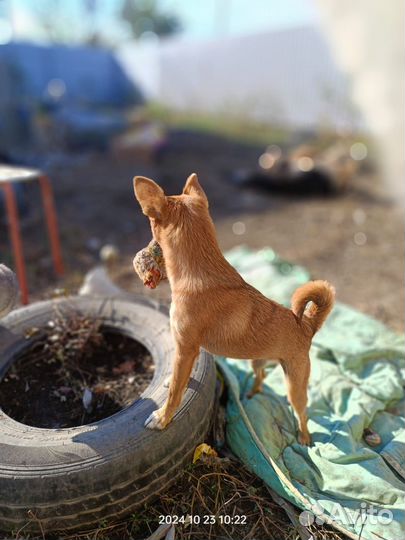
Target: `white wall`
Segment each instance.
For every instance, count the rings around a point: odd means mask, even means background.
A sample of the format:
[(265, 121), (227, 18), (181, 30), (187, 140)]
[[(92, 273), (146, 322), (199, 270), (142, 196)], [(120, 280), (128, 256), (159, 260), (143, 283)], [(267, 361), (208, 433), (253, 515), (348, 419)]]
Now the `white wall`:
[(307, 27), (271, 32), (207, 42), (187, 42), (180, 39), (149, 45), (134, 44), (125, 47), (118, 54), (126, 69), (144, 89), (146, 95), (176, 109), (220, 113), (224, 112), (265, 122), (269, 121), (304, 128), (311, 128), (325, 124), (335, 128), (356, 128), (360, 120), (353, 112), (346, 79), (336, 66), (325, 39), (315, 28)]

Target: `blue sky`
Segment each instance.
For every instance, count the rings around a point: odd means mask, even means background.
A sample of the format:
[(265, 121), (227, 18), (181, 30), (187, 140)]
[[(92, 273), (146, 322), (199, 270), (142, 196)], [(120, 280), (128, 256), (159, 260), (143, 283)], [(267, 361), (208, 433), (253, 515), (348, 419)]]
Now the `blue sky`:
[[(184, 38), (200, 40), (217, 38), (225, 35), (232, 36), (317, 23), (317, 11), (313, 0), (160, 0), (161, 9), (177, 14), (182, 23)], [(35, 14), (37, 10), (47, 6), (55, 6), (55, 23), (66, 21), (65, 28), (77, 36), (85, 27), (81, 14), (80, 8), (85, 0), (0, 0), (0, 43), (7, 34), (7, 26), (11, 18), (15, 38), (41, 39), (41, 33), (35, 22)], [(93, 0), (98, 7), (95, 23), (104, 30), (107, 24), (111, 34), (120, 38), (126, 35), (114, 14), (119, 10), (123, 0)]]
[(195, 1), (179, 0), (162, 0), (161, 5), (171, 11), (177, 12), (184, 25), (184, 33), (188, 36), (198, 38), (218, 37), (222, 35), (237, 35), (272, 29), (278, 29), (311, 24), (317, 20), (316, 8), (311, 0), (199, 0)]

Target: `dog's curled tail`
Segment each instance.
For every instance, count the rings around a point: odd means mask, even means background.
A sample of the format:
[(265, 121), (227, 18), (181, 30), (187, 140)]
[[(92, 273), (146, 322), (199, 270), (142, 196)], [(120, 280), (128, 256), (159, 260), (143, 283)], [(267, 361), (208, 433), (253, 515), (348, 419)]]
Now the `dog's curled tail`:
[[(291, 300), (293, 313), (300, 319), (308, 323), (314, 334), (319, 330), (332, 309), (335, 298), (335, 289), (328, 282), (320, 280), (311, 281), (300, 287), (294, 293)], [(313, 303), (307, 308), (308, 302)]]

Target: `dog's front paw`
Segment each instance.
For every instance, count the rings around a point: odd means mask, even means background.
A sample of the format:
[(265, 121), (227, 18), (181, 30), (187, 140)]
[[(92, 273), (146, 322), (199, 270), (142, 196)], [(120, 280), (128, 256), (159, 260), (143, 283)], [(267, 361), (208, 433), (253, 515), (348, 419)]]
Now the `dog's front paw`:
[(145, 422), (144, 427), (151, 429), (155, 429), (162, 430), (169, 424), (170, 420), (167, 418), (162, 409), (157, 409), (151, 413)]
[(301, 445), (307, 446), (311, 446), (312, 443), (310, 434), (308, 433), (306, 433), (300, 432), (298, 436), (298, 440)]

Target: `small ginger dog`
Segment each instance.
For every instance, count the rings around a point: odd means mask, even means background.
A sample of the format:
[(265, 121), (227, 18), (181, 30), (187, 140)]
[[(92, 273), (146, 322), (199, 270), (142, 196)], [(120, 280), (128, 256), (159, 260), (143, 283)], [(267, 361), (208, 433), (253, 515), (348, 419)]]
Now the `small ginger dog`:
[(280, 362), (284, 371), (288, 398), (298, 418), (299, 426), (299, 443), (307, 445), (311, 443), (306, 414), (308, 380), (310, 372), (309, 350), (313, 336), (319, 329), (333, 307), (335, 293), (333, 287), (325, 281), (312, 281), (298, 288), (293, 294), (291, 310), (267, 298), (244, 280), (222, 255), (217, 240), (214, 225), (209, 213), (207, 197), (200, 185), (196, 174), (191, 174), (187, 180), (181, 195), (167, 197), (162, 188), (153, 181), (143, 177), (134, 177), (135, 195), (145, 215), (149, 217), (154, 238), (162, 248), (172, 295), (170, 314), (171, 327), (175, 343), (175, 355), (168, 399), (162, 407), (151, 414), (144, 424), (147, 428), (164, 429), (172, 419), (180, 403), (189, 380), (193, 365), (201, 346), (212, 354), (239, 359), (250, 359), (256, 376), (250, 396), (261, 391), (266, 360), (276, 360)]

